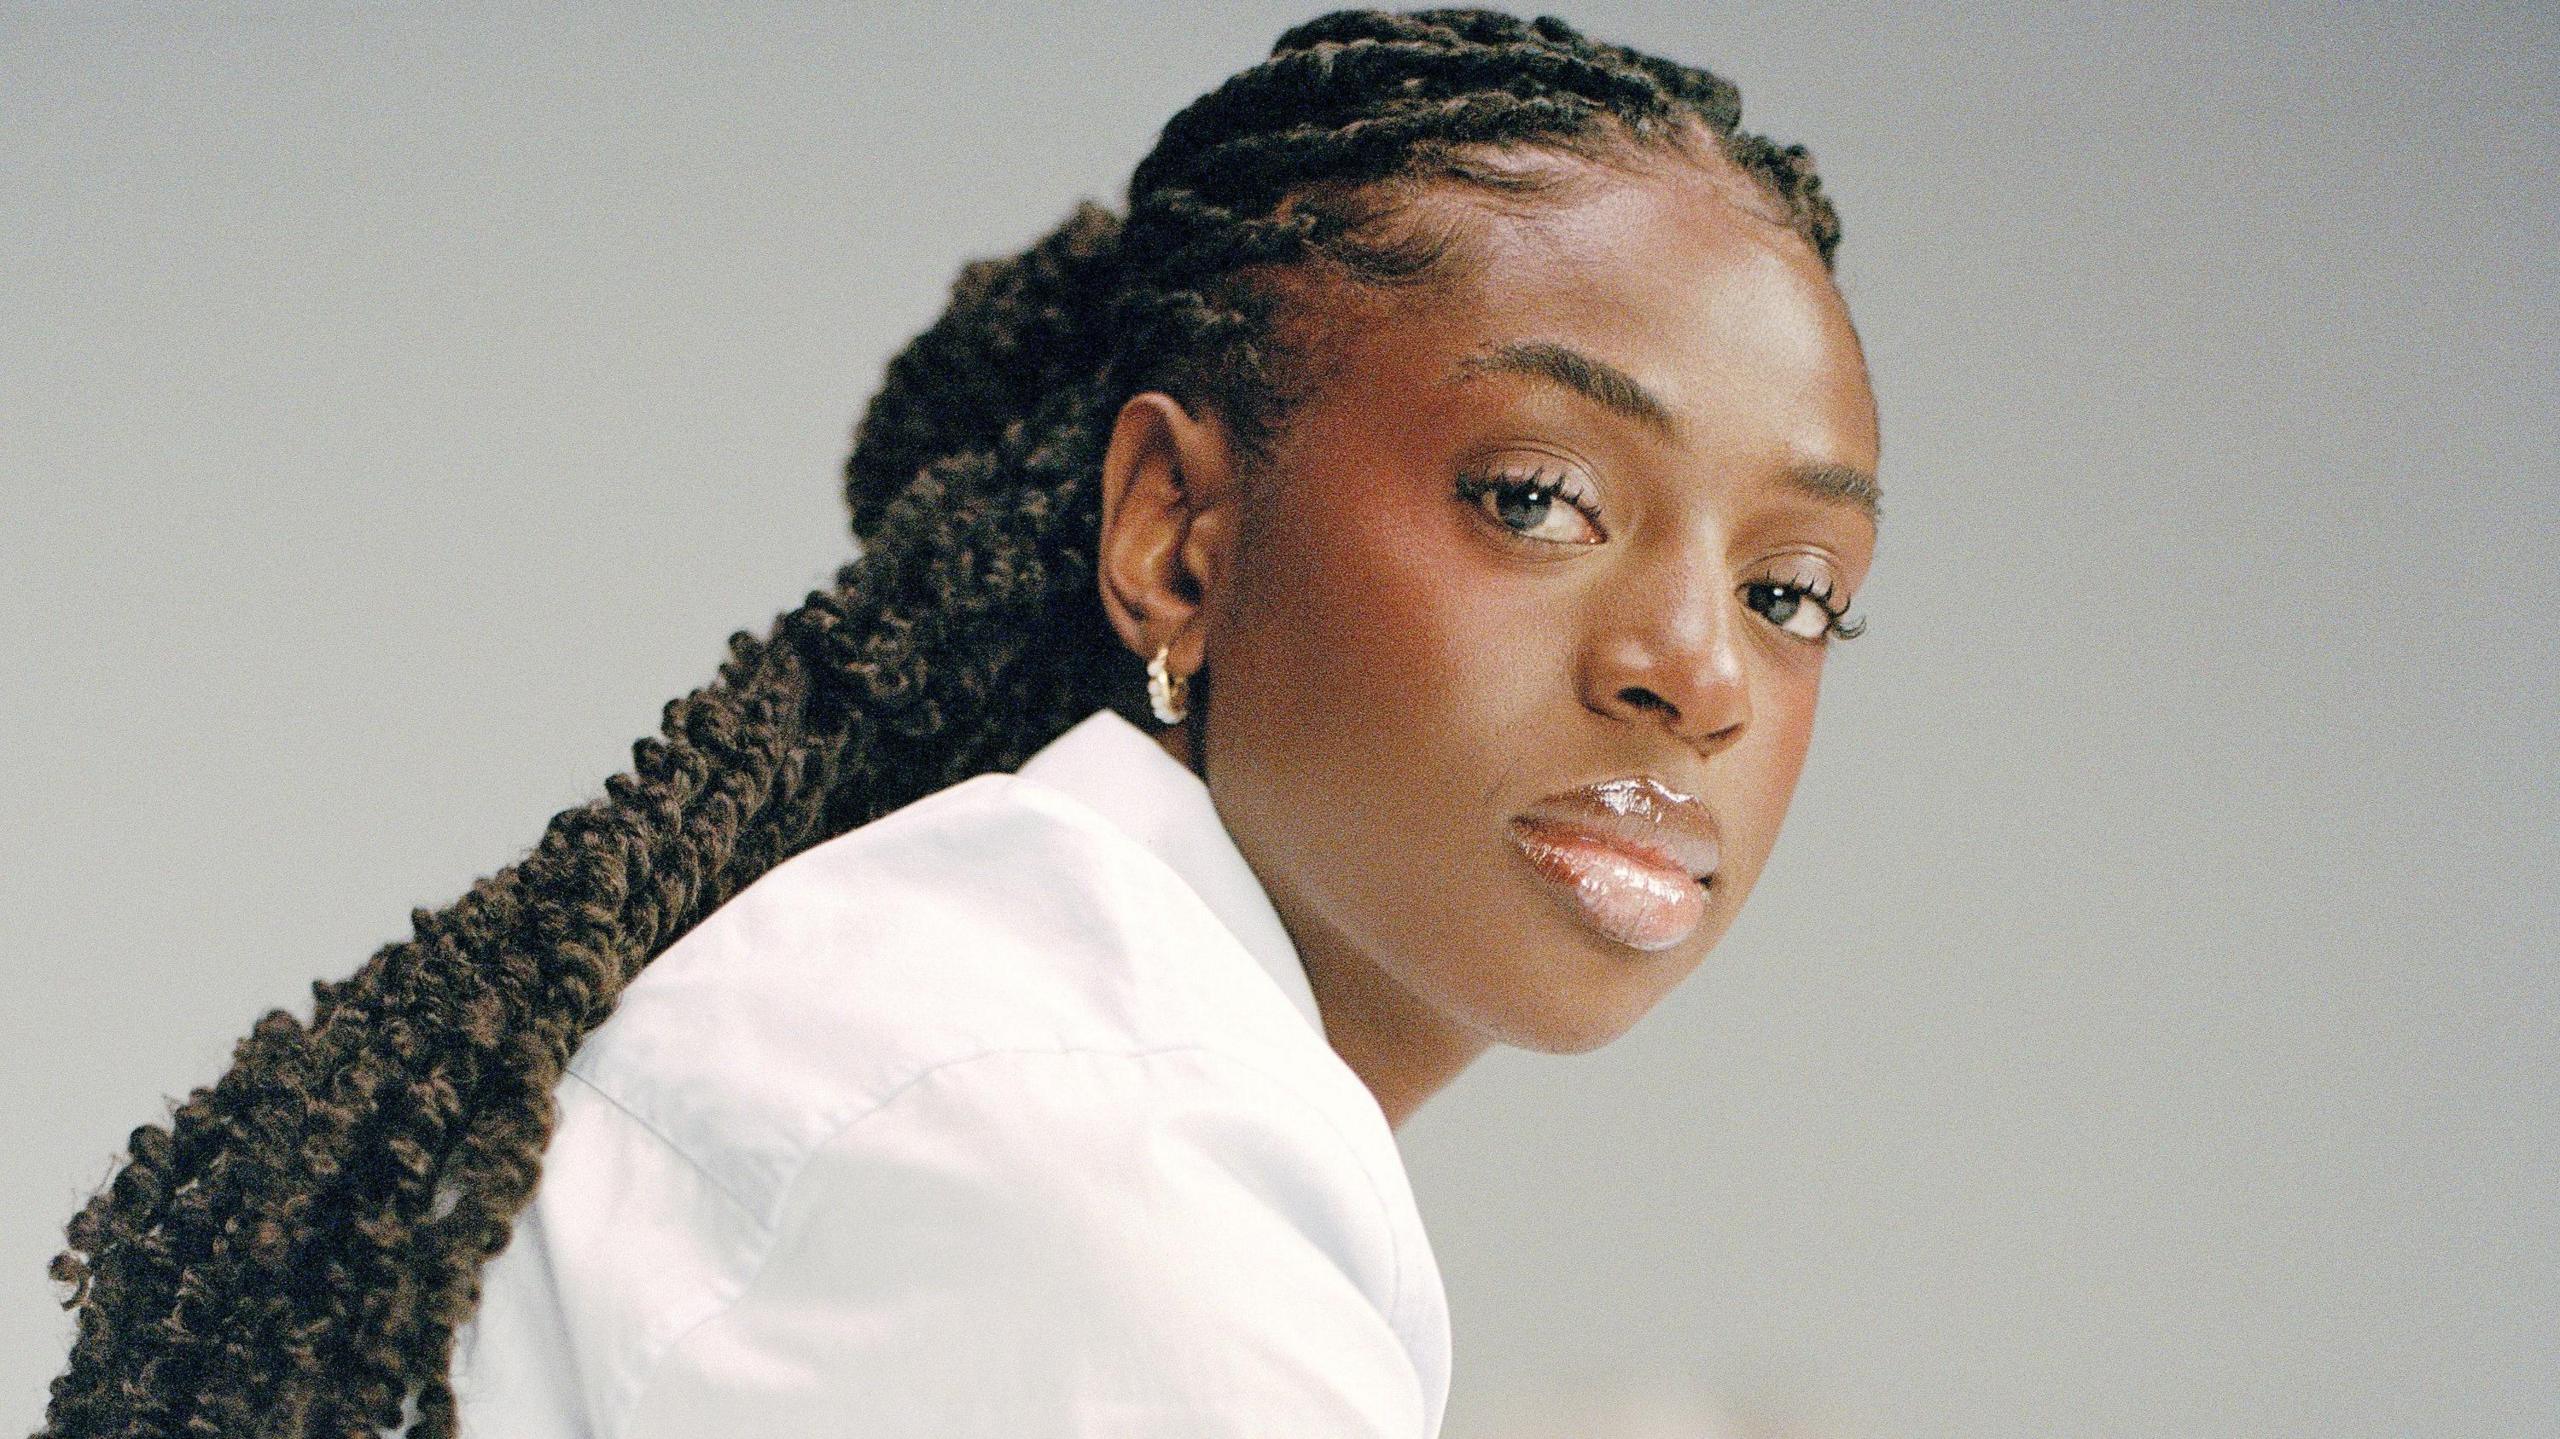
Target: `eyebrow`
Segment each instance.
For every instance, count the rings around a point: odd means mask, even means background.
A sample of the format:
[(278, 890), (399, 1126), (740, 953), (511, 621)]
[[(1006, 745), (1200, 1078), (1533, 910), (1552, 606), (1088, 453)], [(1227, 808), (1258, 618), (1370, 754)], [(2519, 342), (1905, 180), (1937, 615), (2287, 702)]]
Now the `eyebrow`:
[(1880, 525), (1882, 517), (1880, 485), (1874, 475), (1855, 466), (1825, 463), (1788, 466), (1781, 474), (1781, 479), (1792, 488), (1819, 500), (1850, 505), (1864, 513), (1871, 523)]
[(1458, 378), (1481, 373), (1513, 373), (1542, 378), (1565, 386), (1619, 414), (1644, 423), (1668, 437), (1677, 428), (1668, 405), (1635, 378), (1607, 362), (1561, 344), (1539, 341), (1510, 341), (1490, 344), (1459, 360)]
[[(1511, 373), (1546, 379), (1572, 389), (1613, 412), (1642, 423), (1668, 438), (1678, 427), (1669, 407), (1661, 398), (1624, 370), (1569, 346), (1547, 341), (1494, 342), (1459, 360), (1455, 379), (1482, 373)], [(1876, 476), (1854, 465), (1823, 463), (1788, 466), (1779, 477), (1790, 487), (1816, 500), (1853, 506), (1875, 523), (1881, 522), (1881, 491)]]

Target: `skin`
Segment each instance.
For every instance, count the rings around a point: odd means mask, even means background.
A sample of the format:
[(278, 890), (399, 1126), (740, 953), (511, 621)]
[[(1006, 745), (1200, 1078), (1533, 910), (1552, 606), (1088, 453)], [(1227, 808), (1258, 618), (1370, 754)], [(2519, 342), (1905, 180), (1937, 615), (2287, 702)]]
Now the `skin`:
[[(1103, 471), (1102, 598), (1129, 649), (1196, 676), (1193, 716), (1158, 739), (1198, 774), (1299, 949), (1332, 1043), (1396, 1126), (1494, 1042), (1551, 1052), (1585, 1052), (1624, 1033), (1694, 969), (1732, 922), (1771, 851), (1806, 755), (1827, 647), (1782, 628), (1767, 584), (1821, 580), (1843, 608), (1867, 575), (1877, 538), (1872, 507), (1800, 482), (1811, 466), (1873, 475), (1878, 421), (1862, 353), (1840, 296), (1807, 242), (1774, 220), (1771, 200), (1721, 161), (1672, 158), (1633, 168), (1551, 158), (1574, 183), (1523, 205), (1443, 186), (1429, 204), (1469, 221), (1461, 274), (1420, 291), (1327, 283), (1311, 291), (1328, 325), (1306, 333), (1315, 383), (1263, 467), (1245, 466), (1216, 419), (1157, 391), (1132, 397), (1119, 413)], [(1703, 925), (1675, 947), (1647, 954), (1585, 926), (1514, 845), (1509, 819), (1547, 795), (1616, 776), (1647, 776), (1707, 801), (1723, 848)], [(1619, 369), (1663, 401), (1661, 425), (1625, 414), (1554, 378), (1478, 363), (1492, 345), (1563, 345)], [(1543, 472), (1597, 502), (1596, 525), (1559, 500), (1542, 509), (1461, 494), (1462, 476)]]

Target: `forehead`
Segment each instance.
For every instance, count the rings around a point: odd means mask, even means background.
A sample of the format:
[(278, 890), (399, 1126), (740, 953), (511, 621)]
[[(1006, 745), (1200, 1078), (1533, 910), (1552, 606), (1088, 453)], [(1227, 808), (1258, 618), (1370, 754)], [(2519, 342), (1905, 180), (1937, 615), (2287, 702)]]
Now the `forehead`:
[(1316, 301), (1324, 318), (1311, 334), (1320, 404), (1390, 405), (1471, 373), (1469, 361), (1489, 348), (1526, 340), (1569, 347), (1622, 371), (1663, 400), (1674, 442), (1704, 454), (1737, 447), (1802, 451), (1787, 458), (1874, 467), (1877, 442), (1874, 402), (1857, 337), (1830, 274), (1764, 188), (1726, 163), (1669, 159), (1633, 170), (1571, 161), (1582, 173), (1529, 201), (1480, 197), (1465, 186), (1443, 186), (1417, 204), (1407, 221), (1448, 226), (1456, 238), (1449, 275), (1414, 289), (1343, 284)]

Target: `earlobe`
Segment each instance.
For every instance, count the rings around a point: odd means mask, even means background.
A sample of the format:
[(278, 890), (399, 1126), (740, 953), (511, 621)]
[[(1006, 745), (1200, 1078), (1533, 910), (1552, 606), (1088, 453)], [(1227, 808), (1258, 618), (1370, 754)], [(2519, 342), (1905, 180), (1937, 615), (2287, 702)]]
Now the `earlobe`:
[(1102, 514), (1097, 567), (1101, 597), (1113, 627), (1133, 654), (1146, 659), (1169, 647), (1166, 665), (1173, 673), (1187, 676), (1203, 666), (1207, 607), (1214, 602), (1235, 495), (1232, 453), (1223, 427), (1211, 416), (1194, 416), (1175, 398), (1158, 390), (1133, 395), (1117, 413), (1102, 465)]

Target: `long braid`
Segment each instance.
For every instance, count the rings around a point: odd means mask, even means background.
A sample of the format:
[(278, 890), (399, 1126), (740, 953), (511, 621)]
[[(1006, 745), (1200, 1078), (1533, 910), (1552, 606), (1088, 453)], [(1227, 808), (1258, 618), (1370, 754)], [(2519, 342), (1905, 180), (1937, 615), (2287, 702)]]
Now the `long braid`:
[(1806, 153), (1739, 130), (1739, 95), (1716, 76), (1585, 38), (1563, 23), (1460, 9), (1400, 14), (1342, 11), (1291, 29), (1270, 55), (1176, 115), (1132, 179), (1126, 219), (1089, 204), (1020, 256), (965, 266), (945, 314), (895, 358), (856, 432), (843, 488), (862, 554), (761, 638), (738, 632), (713, 682), (674, 702), (598, 799), (555, 816), (531, 852), (413, 924), (345, 981), (316, 983), (309, 1025), (280, 1010), (258, 1021), (219, 1080), (130, 1137), (124, 1166), (70, 1223), (53, 1274), (69, 1286), (79, 1332), (39, 1436), (361, 1436), (408, 1422), (417, 1436), (452, 1435), (451, 1342), (537, 1180), (564, 1066), (639, 970), (724, 901), (793, 854), (971, 774), (1012, 767), (1096, 706), (1142, 717), (1135, 673), (1095, 600), (1100, 459), (1120, 401), (1157, 387), (1216, 413), (1250, 454), (1268, 444), (1296, 392), (1272, 271), (1309, 265), (1366, 284), (1405, 284), (1443, 267), (1447, 237), (1395, 227), (1400, 198), (1431, 181), (1500, 189), (1524, 182), (1470, 164), (1468, 150), (1528, 145), (1574, 155), (1681, 148), (1692, 124), (1768, 190), (1827, 264), (1840, 230)]

